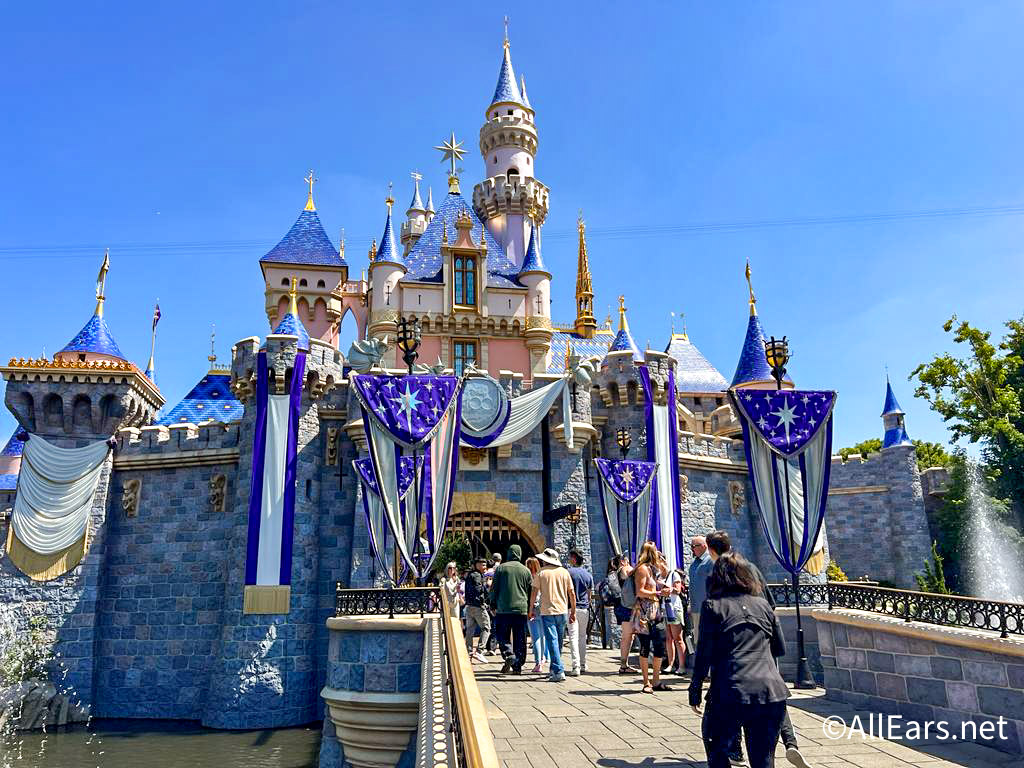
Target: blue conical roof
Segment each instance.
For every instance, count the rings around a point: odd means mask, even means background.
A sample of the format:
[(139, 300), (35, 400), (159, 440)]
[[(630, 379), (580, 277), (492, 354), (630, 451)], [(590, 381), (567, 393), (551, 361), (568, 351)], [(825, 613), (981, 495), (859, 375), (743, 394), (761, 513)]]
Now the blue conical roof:
[(420, 194), (418, 180), (415, 180), (414, 195), (408, 209), (409, 212), (418, 212), (427, 210), (424, 207)]
[(893, 414), (902, 414), (904, 413), (895, 397), (891, 384), (887, 378), (887, 383), (885, 400), (883, 408), (882, 416)]
[(164, 425), (186, 422), (197, 424), (209, 420), (227, 423), (240, 420), (244, 413), (244, 405), (233, 396), (230, 387), (230, 376), (229, 372), (211, 371), (198, 382), (179, 403), (155, 420), (155, 424)]
[(523, 104), (522, 98), (511, 63), (509, 49), (506, 41), (497, 84), (491, 104), (509, 102), (519, 104)]
[(380, 245), (376, 253), (375, 262), (389, 262), (402, 264), (401, 251), (398, 246), (393, 232), (391, 210), (389, 205), (385, 226)]
[(634, 361), (640, 362), (644, 359), (629, 331), (627, 327), (619, 330), (608, 349), (608, 353), (631, 351)]
[(289, 231), (275, 247), (260, 259), (261, 263), (303, 264), (320, 266), (343, 267), (348, 264), (331, 242), (324, 230), (316, 211), (307, 209), (303, 211)]
[(764, 334), (758, 316), (752, 312), (749, 318), (746, 334), (736, 370), (730, 386), (734, 386), (757, 381), (771, 381), (773, 377), (771, 369), (767, 362), (764, 345)]
[(102, 354), (124, 360), (126, 359), (113, 338), (105, 321), (100, 315), (94, 314), (87, 323), (71, 341), (63, 348), (60, 352), (74, 352)]
[(534, 271), (546, 272), (540, 254), (540, 250), (537, 241), (537, 229), (535, 225), (531, 224), (530, 237), (525, 257), (519, 274)]
[(273, 331), (274, 334), (284, 334), (297, 336), (299, 349), (306, 350), (310, 350), (310, 338), (300, 318), (293, 312), (289, 311), (284, 316)]

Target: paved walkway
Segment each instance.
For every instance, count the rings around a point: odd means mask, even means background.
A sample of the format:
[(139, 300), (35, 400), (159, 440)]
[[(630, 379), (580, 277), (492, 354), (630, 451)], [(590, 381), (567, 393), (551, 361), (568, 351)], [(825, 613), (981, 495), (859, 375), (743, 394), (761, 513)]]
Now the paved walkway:
[[(577, 766), (600, 766), (607, 768), (707, 768), (698, 718), (687, 705), (686, 687), (689, 679), (667, 676), (674, 691), (652, 695), (640, 693), (639, 678), (617, 675), (618, 654), (591, 648), (588, 655), (589, 674), (557, 684), (547, 682), (542, 675), (502, 676), (497, 655), (489, 663), (473, 665), (484, 701), (498, 754), (505, 768), (573, 768)], [(825, 699), (821, 692), (797, 692), (790, 700), (790, 713), (802, 750), (812, 766), (871, 768), (897, 768), (901, 766), (999, 768), (1024, 766), (1022, 759), (976, 744), (911, 744), (906, 742), (862, 741), (858, 735), (849, 740), (831, 741), (823, 735), (823, 719), (834, 714), (850, 720), (856, 712), (847, 705)], [(780, 747), (777, 766), (788, 766)]]

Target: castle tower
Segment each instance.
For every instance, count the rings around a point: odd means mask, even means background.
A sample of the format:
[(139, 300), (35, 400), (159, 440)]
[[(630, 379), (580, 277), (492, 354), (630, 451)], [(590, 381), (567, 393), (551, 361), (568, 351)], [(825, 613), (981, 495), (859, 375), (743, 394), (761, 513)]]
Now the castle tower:
[(891, 384), (887, 375), (887, 383), (885, 400), (881, 416), (883, 420), (884, 432), (883, 444), (882, 448), (887, 449), (898, 446), (909, 446), (913, 445), (905, 429), (904, 420), (904, 413), (895, 397)]
[(530, 354), (531, 369), (535, 373), (544, 373), (546, 369), (546, 359), (553, 333), (550, 318), (550, 299), (551, 275), (545, 268), (541, 257), (538, 226), (531, 221), (530, 236), (526, 254), (518, 279), (520, 283), (527, 287), (527, 298), (526, 302), (527, 318), (525, 329), (526, 345)]
[(430, 211), (425, 208), (422, 201), (419, 188), (419, 180), (423, 177), (417, 171), (411, 174), (414, 181), (414, 194), (407, 212), (407, 220), (401, 224), (400, 241), (403, 247), (403, 257), (407, 255), (416, 242), (425, 230), (433, 211), (432, 198), (429, 205)]
[(639, 350), (630, 332), (626, 312), (624, 296), (619, 296), (619, 325), (616, 335), (608, 349), (608, 356), (617, 356), (624, 353), (630, 353), (633, 362), (643, 362), (644, 356)]
[(348, 266), (344, 256), (344, 242), (335, 248), (326, 234), (316, 211), (313, 195), (314, 176), (312, 170), (305, 180), (309, 186), (307, 202), (295, 223), (278, 244), (259, 260), (265, 281), (266, 311), (270, 327), (275, 327), (289, 307), (292, 278), (297, 278), (297, 307), (303, 323), (313, 337), (337, 347), (340, 323), (345, 310), (343, 306), (343, 290), (348, 277)]
[(485, 164), (486, 178), (473, 188), (473, 206), (491, 233), (505, 250), (510, 261), (518, 267), (525, 258), (530, 229), (528, 215), (531, 207), (536, 207), (534, 221), (542, 226), (548, 211), (549, 189), (535, 177), (535, 160), (538, 144), (534, 110), (517, 83), (510, 57), (510, 45), (506, 34), (498, 81), (491, 102), (485, 112), (485, 122), (480, 130), (479, 148)]
[(379, 249), (372, 246), (370, 254), (369, 282), (370, 290), (368, 302), (370, 309), (368, 336), (381, 338), (386, 335), (394, 339), (397, 332), (397, 323), (401, 308), (401, 294), (397, 283), (407, 272), (398, 243), (394, 235), (392, 220), (392, 210), (394, 199), (389, 195), (386, 199), (387, 215)]
[[(585, 239), (585, 223), (581, 211), (578, 221), (578, 258), (576, 288), (576, 318), (574, 324), (574, 331), (583, 338), (592, 338), (596, 332), (597, 326), (596, 319), (593, 313), (593, 284), (589, 264)], [(620, 296), (620, 331), (625, 317), (622, 308)]]

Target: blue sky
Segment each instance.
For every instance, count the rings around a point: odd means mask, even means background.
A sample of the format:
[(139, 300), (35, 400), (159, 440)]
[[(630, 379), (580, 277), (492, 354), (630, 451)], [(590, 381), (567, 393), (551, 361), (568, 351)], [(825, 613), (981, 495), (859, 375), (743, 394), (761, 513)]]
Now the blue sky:
[[(584, 208), (599, 315), (624, 292), (637, 344), (666, 345), (671, 311), (685, 312), (690, 337), (729, 379), (735, 366), (747, 318), (743, 261), (750, 258), (765, 331), (790, 337), (794, 354), (791, 371), (799, 387), (837, 389), (836, 444), (878, 436), (887, 363), (912, 436), (945, 442), (945, 426), (913, 393), (906, 377), (916, 364), (949, 347), (940, 325), (953, 313), (991, 330), (1022, 313), (1024, 193), (1024, 76), (1019, 45), (1024, 9), (1019, 3), (851, 2), (591, 4), (388, 4), (386, 17), (364, 3), (8, 4), (0, 68), (5, 117), (0, 122), (0, 258), (4, 314), (3, 357), (53, 354), (86, 322), (93, 308), (93, 282), (106, 245), (112, 250), (106, 317), (124, 352), (145, 367), (153, 302), (162, 303), (157, 359), (158, 382), (171, 405), (205, 372), (210, 324), (217, 323), (218, 355), (225, 361), (235, 340), (267, 331), (258, 258), (290, 227), (305, 202), (303, 175), (316, 168), (318, 209), (332, 240), (344, 226), (352, 270), (364, 268), (370, 240), (381, 235), (389, 180), (403, 211), (411, 192), (410, 170), (419, 169), (438, 192), (445, 174), (433, 146), (453, 129), (473, 150), (464, 162), (466, 188), (483, 174), (475, 140), (496, 80), (501, 55), (502, 15), (510, 12), (513, 65), (525, 77), (541, 135), (536, 173), (552, 190), (543, 257), (554, 273), (555, 320), (572, 320), (577, 209)], [(5, 410), (0, 419), (5, 437), (15, 423)]]

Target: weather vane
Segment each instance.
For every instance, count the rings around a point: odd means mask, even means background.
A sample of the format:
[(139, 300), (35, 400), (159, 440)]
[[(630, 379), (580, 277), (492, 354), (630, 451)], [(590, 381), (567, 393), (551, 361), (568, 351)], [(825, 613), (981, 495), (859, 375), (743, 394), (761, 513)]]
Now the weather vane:
[(315, 211), (315, 208), (313, 200), (313, 186), (318, 179), (315, 178), (313, 169), (310, 169), (309, 174), (303, 179), (308, 183), (309, 187), (308, 198), (305, 210), (310, 211)]
[(504, 17), (504, 47), (507, 49), (509, 46), (509, 36), (508, 32), (509, 28), (509, 18), (506, 14)]

